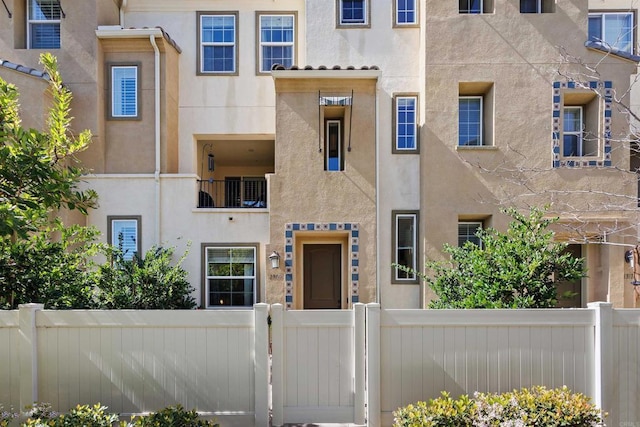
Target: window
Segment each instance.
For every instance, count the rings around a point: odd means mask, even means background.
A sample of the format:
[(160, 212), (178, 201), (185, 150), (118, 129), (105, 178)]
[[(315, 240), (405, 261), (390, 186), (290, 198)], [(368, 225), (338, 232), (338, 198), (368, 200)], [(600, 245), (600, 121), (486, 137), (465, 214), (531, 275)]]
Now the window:
[(202, 75), (207, 74), (216, 74), (237, 75), (237, 34), (238, 30), (237, 25), (237, 12), (214, 13), (204, 12), (197, 12), (198, 23), (198, 74)]
[(573, 107), (565, 107), (563, 111), (563, 156), (582, 156), (584, 151), (583, 142), (583, 110), (581, 106), (577, 106)]
[(342, 139), (342, 125), (341, 120), (332, 119), (326, 120), (325, 133), (325, 171), (340, 171), (344, 170), (344, 149)]
[(418, 98), (417, 95), (395, 95), (393, 101), (394, 119), (394, 153), (418, 153), (418, 138), (417, 115)]
[(475, 14), (492, 13), (493, 9), (493, 0), (459, 0), (459, 14)]
[(459, 137), (458, 146), (483, 146), (483, 131), (482, 127), (483, 121), (483, 113), (482, 108), (484, 99), (480, 96), (461, 96), (459, 99)]
[(394, 14), (395, 20), (394, 22), (395, 26), (414, 26), (418, 23), (417, 8), (417, 0), (394, 0)]
[(493, 107), (494, 94), (492, 82), (459, 82), (458, 111), (459, 115), (458, 138), (457, 147), (478, 147), (493, 146), (493, 120), (494, 116)]
[(520, 13), (550, 13), (554, 12), (555, 0), (520, 0)]
[(110, 68), (111, 77), (110, 82), (111, 105), (110, 110), (110, 118), (139, 118), (138, 101), (139, 90), (138, 85), (139, 77), (138, 73), (139, 69), (137, 65), (112, 65)]
[(108, 243), (119, 248), (122, 252), (125, 260), (130, 260), (137, 254), (141, 252), (141, 247), (139, 233), (141, 218), (140, 216), (116, 217), (110, 216), (108, 219)]
[(367, 27), (369, 24), (369, 0), (337, 0), (337, 5), (338, 27), (342, 26), (345, 27)]
[(259, 29), (258, 73), (268, 73), (274, 64), (280, 64), (286, 67), (290, 67), (295, 64), (296, 59), (295, 54), (296, 18), (296, 14), (277, 15), (269, 14), (262, 14), (258, 13)]
[(561, 126), (562, 134), (560, 141), (561, 146), (560, 151), (562, 157), (583, 158), (590, 157), (594, 161), (601, 156), (600, 140), (602, 121), (601, 100), (594, 93), (584, 89), (572, 89), (562, 92), (562, 110), (560, 115), (562, 120)]
[(257, 268), (256, 261), (257, 246), (239, 246), (230, 247), (205, 247), (205, 271), (206, 293), (203, 300), (206, 307), (252, 307), (255, 301), (257, 278)]
[(28, 47), (31, 49), (60, 49), (60, 24), (61, 10), (58, 0), (28, 0), (28, 10), (27, 21), (28, 29), (27, 33), (28, 41)]
[(634, 53), (634, 21), (632, 12), (620, 13), (590, 13), (588, 20), (588, 36), (590, 41), (601, 42), (614, 49), (632, 54)]
[(466, 242), (471, 242), (478, 246), (478, 247), (482, 247), (482, 243), (480, 239), (476, 234), (483, 229), (483, 223), (476, 221), (471, 222), (463, 221), (458, 221), (458, 246), (463, 247)]
[[(393, 263), (415, 270), (417, 267), (417, 256), (418, 249), (417, 245), (418, 237), (418, 211), (392, 211), (393, 223), (393, 246), (394, 250)], [(393, 267), (392, 279), (392, 283), (418, 283), (418, 278), (415, 272), (407, 272)]]

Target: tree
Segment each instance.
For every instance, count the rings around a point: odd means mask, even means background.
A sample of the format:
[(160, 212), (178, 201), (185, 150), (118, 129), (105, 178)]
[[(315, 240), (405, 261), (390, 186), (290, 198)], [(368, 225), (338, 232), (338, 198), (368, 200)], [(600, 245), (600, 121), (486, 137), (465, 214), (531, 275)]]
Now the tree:
[(527, 216), (511, 208), (503, 211), (513, 218), (506, 232), (500, 232), (492, 228), (481, 230), (477, 233), (482, 243), (480, 247), (469, 241), (461, 247), (446, 244), (443, 251), (451, 257), (449, 261), (429, 261), (426, 266), (433, 272), (432, 276), (416, 273), (428, 284), (439, 298), (430, 302), (430, 308), (551, 308), (557, 305), (557, 283), (561, 281), (573, 281), (584, 277), (583, 262), (564, 251), (567, 245), (554, 241), (554, 233), (547, 228), (558, 218), (544, 218), (544, 210), (533, 208)]
[(47, 120), (47, 129), (45, 133), (34, 129), (23, 129), (19, 115), (18, 92), (15, 86), (0, 79), (0, 238), (11, 237), (15, 243), (17, 238), (26, 238), (28, 233), (42, 230), (51, 220), (51, 213), (59, 208), (76, 209), (85, 214), (89, 208), (94, 207), (97, 197), (93, 190), (79, 190), (78, 186), (83, 170), (76, 165), (75, 154), (87, 148), (91, 140), (91, 134), (87, 129), (74, 138), (70, 132), (70, 105), (73, 95), (63, 84), (57, 68), (56, 58), (52, 54), (45, 53), (40, 56), (40, 61), (49, 77), (49, 91), (52, 101)]

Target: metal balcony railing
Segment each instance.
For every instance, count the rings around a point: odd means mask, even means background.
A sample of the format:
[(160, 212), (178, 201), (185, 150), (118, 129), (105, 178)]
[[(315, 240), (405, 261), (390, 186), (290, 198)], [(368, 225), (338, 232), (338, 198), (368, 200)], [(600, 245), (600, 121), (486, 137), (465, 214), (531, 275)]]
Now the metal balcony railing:
[(197, 208), (267, 208), (267, 186), (265, 178), (244, 177), (242, 178), (228, 178), (224, 180), (198, 180), (199, 188)]

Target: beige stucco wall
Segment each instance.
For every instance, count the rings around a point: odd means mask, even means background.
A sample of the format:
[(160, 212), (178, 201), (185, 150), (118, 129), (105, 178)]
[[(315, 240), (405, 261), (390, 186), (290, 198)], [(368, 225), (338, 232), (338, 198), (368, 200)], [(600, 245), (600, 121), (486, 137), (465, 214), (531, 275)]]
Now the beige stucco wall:
[[(317, 78), (276, 79), (276, 173), (270, 178), (270, 244), (266, 250), (285, 254), (285, 223), (351, 223), (359, 226), (359, 289), (359, 298), (362, 303), (376, 300), (376, 242), (375, 131), (376, 79), (348, 79), (349, 71), (343, 71), (344, 78), (327, 79)], [(318, 152), (319, 134), (324, 126), (324, 120), (319, 117), (318, 93), (350, 94), (353, 89), (353, 104), (339, 113), (343, 115), (344, 171), (330, 172), (324, 170), (324, 151)], [(349, 232), (314, 231), (305, 233), (295, 232), (293, 238), (294, 262), (292, 274), (294, 283), (293, 308), (302, 308), (302, 279), (301, 266), (298, 261), (303, 238), (324, 242), (350, 238)], [(285, 279), (285, 268), (282, 264), (280, 274), (271, 274), (267, 279), (267, 301), (284, 303)], [(343, 295), (349, 295), (351, 287), (349, 255), (343, 264)], [(351, 300), (343, 298), (343, 307), (348, 307)], [(351, 151), (346, 150), (350, 137)], [(349, 244), (344, 247), (350, 251)]]

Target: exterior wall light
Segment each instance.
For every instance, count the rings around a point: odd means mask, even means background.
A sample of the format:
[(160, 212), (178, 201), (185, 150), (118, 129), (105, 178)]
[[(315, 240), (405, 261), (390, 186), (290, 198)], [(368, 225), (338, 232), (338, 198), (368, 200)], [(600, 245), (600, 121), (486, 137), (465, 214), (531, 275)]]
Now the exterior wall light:
[(215, 168), (214, 159), (214, 155), (210, 153), (208, 155), (208, 171), (213, 172)]
[(274, 250), (269, 257), (268, 257), (271, 263), (271, 267), (272, 269), (276, 269), (279, 268), (280, 256), (278, 252)]

